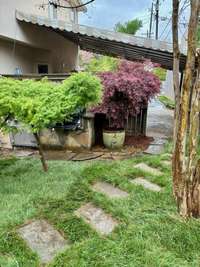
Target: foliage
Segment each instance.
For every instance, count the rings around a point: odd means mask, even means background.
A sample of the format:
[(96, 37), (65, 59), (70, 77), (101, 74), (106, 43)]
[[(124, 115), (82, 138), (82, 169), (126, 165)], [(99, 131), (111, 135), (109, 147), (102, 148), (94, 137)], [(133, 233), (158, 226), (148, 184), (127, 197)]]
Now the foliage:
[(158, 77), (161, 81), (165, 81), (166, 79), (166, 75), (167, 71), (165, 69), (158, 67), (154, 69), (153, 72), (157, 77), (158, 75)]
[(166, 96), (162, 95), (158, 96), (158, 97), (161, 103), (163, 103), (166, 107), (170, 109), (174, 109), (175, 107), (175, 102)]
[(141, 63), (135, 63), (126, 61), (122, 61), (119, 66), (118, 71), (114, 72), (104, 72), (99, 75), (101, 79), (104, 87), (104, 91), (102, 104), (92, 109), (93, 112), (106, 114), (106, 115), (109, 120), (111, 128), (124, 128), (126, 122), (129, 116), (133, 116), (139, 113), (141, 108), (147, 105), (149, 100), (153, 97), (160, 91), (160, 82), (158, 78), (151, 72), (145, 70), (145, 64)]
[[(171, 267), (191, 267), (199, 266), (200, 237), (199, 232), (200, 221), (195, 219), (184, 220), (177, 215), (177, 211), (172, 192), (171, 183), (171, 169), (162, 164), (162, 160), (169, 160), (170, 156), (165, 154), (157, 156), (147, 156), (135, 157), (129, 160), (109, 161), (98, 161), (78, 163), (77, 162), (55, 161), (49, 161), (49, 172), (44, 174), (39, 168), (39, 160), (32, 158), (13, 161), (4, 169), (0, 168), (0, 266), (40, 267), (40, 262), (37, 256), (23, 241), (15, 231), (26, 222), (42, 218), (47, 220), (56, 230), (60, 231), (67, 240), (71, 241), (71, 246), (55, 257), (49, 266), (54, 267), (107, 267), (113, 266), (118, 267), (127, 266), (132, 267), (136, 266)], [(119, 226), (115, 228), (114, 232), (106, 238), (102, 238), (96, 231), (80, 218), (76, 217), (75, 212), (80, 206), (91, 201), (119, 222)], [(91, 190), (91, 185), (100, 179), (130, 193), (128, 198), (118, 200), (108, 199), (105, 195)], [(130, 182), (133, 178), (142, 176), (149, 180), (162, 186), (162, 193), (152, 192)], [(164, 174), (160, 177), (155, 177), (133, 167), (140, 162), (144, 162), (150, 166), (159, 168)]]
[(118, 22), (115, 26), (115, 31), (119, 32), (124, 33), (135, 35), (135, 34), (143, 25), (142, 26), (142, 21), (138, 19), (133, 19), (135, 20), (131, 20), (124, 23), (125, 24)]
[(96, 104), (100, 101), (102, 93), (102, 87), (101, 82), (99, 78), (90, 74), (86, 72), (79, 72), (81, 73), (74, 74), (70, 77), (64, 81), (61, 87), (64, 88), (65, 93), (69, 98), (74, 100), (76, 108), (87, 108), (91, 106), (92, 104)]
[(107, 71), (115, 71), (117, 69), (119, 62), (119, 60), (115, 58), (107, 56), (100, 56), (98, 57), (94, 57), (86, 66), (86, 71), (94, 73), (102, 72)]
[(92, 103), (97, 103), (100, 97), (101, 85), (99, 79), (87, 73), (79, 73), (73, 75), (61, 84), (54, 84), (45, 79), (40, 81), (28, 80), (15, 80), (7, 78), (0, 78), (0, 128), (6, 129), (8, 126), (8, 120), (14, 119), (27, 126), (34, 132), (37, 132), (44, 128), (56, 123), (61, 122), (64, 120), (69, 120), (71, 116), (76, 110), (78, 108), (83, 107), (87, 107)]

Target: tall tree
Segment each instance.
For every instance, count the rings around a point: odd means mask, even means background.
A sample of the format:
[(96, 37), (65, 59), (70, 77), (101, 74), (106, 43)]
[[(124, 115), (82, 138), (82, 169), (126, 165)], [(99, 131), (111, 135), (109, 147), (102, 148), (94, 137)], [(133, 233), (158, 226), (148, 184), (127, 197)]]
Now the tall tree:
[[(174, 192), (179, 212), (183, 217), (200, 217), (200, 160), (197, 152), (198, 148), (199, 121), (200, 107), (200, 54), (197, 50), (197, 38), (198, 22), (200, 7), (200, 0), (191, 0), (190, 5), (191, 11), (188, 32), (188, 47), (186, 67), (185, 70), (183, 84), (179, 98), (176, 104), (176, 108), (178, 116), (175, 116), (176, 121), (175, 132), (176, 136), (174, 149), (173, 162), (173, 184)], [(173, 37), (174, 57), (174, 83), (175, 95), (177, 90), (179, 83), (178, 78), (179, 76), (179, 57), (178, 34), (178, 28), (179, 0), (173, 0)]]
[(138, 30), (143, 26), (142, 23), (142, 21), (138, 19), (133, 19), (135, 20), (126, 21), (128, 22), (122, 23), (118, 22), (115, 26), (115, 31), (129, 34), (135, 35)]

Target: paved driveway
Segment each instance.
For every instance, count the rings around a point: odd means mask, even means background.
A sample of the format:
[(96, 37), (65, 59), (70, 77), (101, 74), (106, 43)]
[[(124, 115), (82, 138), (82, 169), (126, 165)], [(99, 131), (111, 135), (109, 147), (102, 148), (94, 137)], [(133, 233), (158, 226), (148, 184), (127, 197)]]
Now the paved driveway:
[(173, 117), (174, 113), (173, 110), (170, 110), (165, 107), (161, 102), (156, 99), (149, 104), (147, 120), (147, 136), (158, 137), (165, 138), (169, 138), (173, 136), (173, 126), (174, 122)]

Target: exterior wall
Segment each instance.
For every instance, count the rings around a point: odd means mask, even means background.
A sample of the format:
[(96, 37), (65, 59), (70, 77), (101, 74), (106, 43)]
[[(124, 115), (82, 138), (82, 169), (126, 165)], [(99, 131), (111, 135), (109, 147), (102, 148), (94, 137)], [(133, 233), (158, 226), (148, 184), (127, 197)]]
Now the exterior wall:
[[(49, 70), (53, 73), (62, 73), (77, 69), (78, 46), (56, 33), (49, 29), (17, 21), (15, 17), (15, 10), (17, 9), (24, 12), (48, 17), (49, 13), (48, 6), (44, 6), (44, 9), (40, 7), (42, 0), (14, 0), (10, 1), (4, 0), (0, 0), (0, 74), (15, 74), (16, 66), (22, 69), (23, 74), (27, 73), (36, 73), (36, 67), (37, 63), (42, 63), (49, 64)], [(66, 20), (70, 22), (73, 17), (73, 12), (69, 9), (58, 9), (58, 19)]]
[(84, 129), (82, 130), (70, 131), (54, 130), (54, 131), (47, 129), (43, 130), (40, 134), (40, 141), (44, 148), (62, 148), (74, 150), (79, 149), (91, 149), (94, 144), (94, 116), (87, 116), (83, 118), (84, 122)]
[(56, 42), (53, 47), (52, 43), (52, 49), (42, 49), (29, 46), (13, 41), (9, 40), (0, 39), (0, 74), (16, 74), (16, 69), (20, 69), (23, 74), (37, 73), (37, 64), (48, 64), (49, 68), (49, 73), (65, 73), (77, 69), (78, 47), (72, 43), (67, 41), (63, 37), (63, 40), (60, 40), (60, 47), (59, 44), (56, 48)]

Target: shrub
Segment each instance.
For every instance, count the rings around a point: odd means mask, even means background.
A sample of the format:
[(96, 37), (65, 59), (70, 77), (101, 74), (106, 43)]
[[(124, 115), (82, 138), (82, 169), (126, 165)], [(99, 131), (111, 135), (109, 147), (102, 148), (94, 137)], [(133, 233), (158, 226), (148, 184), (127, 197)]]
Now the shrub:
[(66, 95), (72, 99), (76, 102), (76, 108), (87, 108), (91, 106), (92, 105), (96, 104), (100, 101), (102, 94), (102, 89), (101, 80), (97, 77), (93, 75), (86, 72), (82, 72), (74, 74), (67, 79), (63, 82), (61, 87), (64, 89)]
[(144, 69), (146, 64), (124, 61), (123, 60), (119, 66), (118, 71), (114, 72), (104, 72), (99, 75), (102, 81), (104, 88), (103, 100), (101, 104), (91, 110), (96, 113), (101, 113), (105, 114), (109, 121), (109, 127), (114, 128), (124, 128), (127, 120), (129, 116), (133, 116), (139, 113), (141, 108), (147, 105), (149, 100), (155, 96), (160, 90), (160, 82), (158, 78), (152, 73)]
[(87, 108), (92, 104), (96, 104), (100, 100), (101, 90), (102, 87), (99, 78), (86, 73), (78, 73), (73, 75), (61, 84), (57, 84), (50, 82), (46, 79), (40, 81), (28, 80), (22, 80), (22, 81), (5, 78), (0, 78), (0, 129), (7, 130), (13, 129), (14, 128), (9, 128), (8, 121), (14, 119), (18, 121), (23, 125), (28, 126), (29, 128), (34, 134), (38, 143), (44, 169), (47, 170), (39, 143), (38, 132), (42, 129), (58, 123), (69, 120), (78, 108)]
[(154, 69), (153, 72), (161, 81), (165, 81), (166, 80), (166, 76), (167, 72), (165, 69), (158, 67)]
[(160, 101), (161, 102), (168, 108), (170, 109), (174, 109), (175, 107), (175, 101), (174, 101), (166, 96), (162, 95), (161, 94), (158, 98)]
[(119, 64), (119, 60), (116, 58), (111, 57), (107, 56), (99, 56), (101, 57), (96, 57), (92, 59), (91, 60), (89, 64), (87, 64), (86, 69), (86, 71), (93, 73), (97, 73), (107, 71), (113, 71), (117, 70), (118, 64)]

